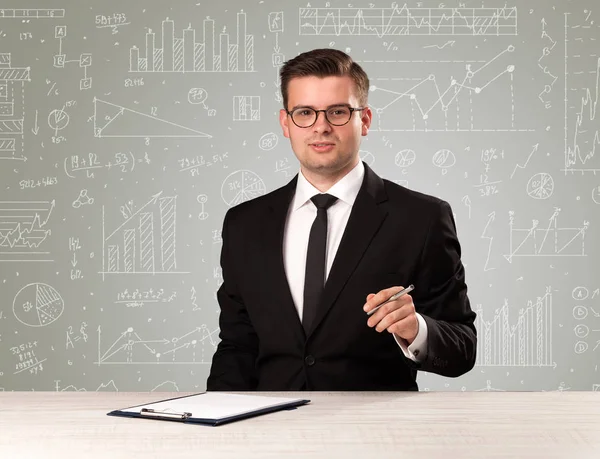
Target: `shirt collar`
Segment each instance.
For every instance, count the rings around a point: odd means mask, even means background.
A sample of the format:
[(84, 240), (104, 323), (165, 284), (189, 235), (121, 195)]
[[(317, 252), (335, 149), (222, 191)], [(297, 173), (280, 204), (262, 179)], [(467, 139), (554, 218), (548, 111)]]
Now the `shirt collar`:
[[(334, 196), (351, 206), (352, 206), (356, 198), (361, 187), (364, 175), (364, 164), (359, 160), (356, 166), (341, 179), (325, 192)], [(292, 212), (306, 204), (313, 195), (322, 193), (308, 181), (300, 170), (298, 177), (296, 189), (292, 206)]]

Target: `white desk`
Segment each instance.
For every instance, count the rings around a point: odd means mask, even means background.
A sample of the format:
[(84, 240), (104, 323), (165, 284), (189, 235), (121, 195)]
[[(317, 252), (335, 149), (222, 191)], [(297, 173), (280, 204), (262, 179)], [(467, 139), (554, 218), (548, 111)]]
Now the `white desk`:
[(34, 459), (157, 458), (166, 459), (189, 458), (248, 458), (381, 458), (530, 458), (600, 458), (600, 392), (408, 392), (326, 393), (320, 392), (276, 393), (272, 395), (309, 398), (312, 402), (295, 410), (273, 413), (216, 427), (210, 427), (174, 422), (106, 416), (108, 411), (186, 394), (180, 393), (2, 392), (0, 396), (0, 459)]

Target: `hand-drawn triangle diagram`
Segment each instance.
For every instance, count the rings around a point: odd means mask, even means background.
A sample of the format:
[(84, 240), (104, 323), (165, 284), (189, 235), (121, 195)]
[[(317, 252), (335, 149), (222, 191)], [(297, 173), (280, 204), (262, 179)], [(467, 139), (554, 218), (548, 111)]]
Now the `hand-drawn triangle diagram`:
[(95, 98), (94, 99), (94, 136), (100, 138), (108, 137), (125, 138), (150, 138), (173, 137), (177, 138), (186, 137), (195, 137), (212, 138), (211, 135), (159, 118), (133, 110)]

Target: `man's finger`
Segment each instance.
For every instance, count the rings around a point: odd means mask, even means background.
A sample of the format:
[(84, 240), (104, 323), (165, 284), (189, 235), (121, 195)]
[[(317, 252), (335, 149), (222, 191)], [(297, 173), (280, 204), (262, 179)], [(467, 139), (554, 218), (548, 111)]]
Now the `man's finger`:
[(389, 299), (392, 295), (401, 290), (404, 287), (392, 287), (382, 290), (375, 295), (371, 294), (368, 296), (372, 295), (374, 296), (368, 297), (367, 301), (363, 307), (363, 311), (367, 312)]

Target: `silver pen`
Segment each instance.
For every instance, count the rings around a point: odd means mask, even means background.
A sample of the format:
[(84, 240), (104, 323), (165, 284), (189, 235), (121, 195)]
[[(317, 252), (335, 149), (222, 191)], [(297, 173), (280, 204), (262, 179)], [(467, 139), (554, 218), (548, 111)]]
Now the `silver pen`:
[(404, 288), (398, 292), (382, 303), (377, 306), (366, 314), (369, 315), (369, 316), (373, 314), (380, 308), (384, 305), (388, 303), (397, 299), (413, 290), (414, 290), (414, 285), (412, 284), (405, 288)]

